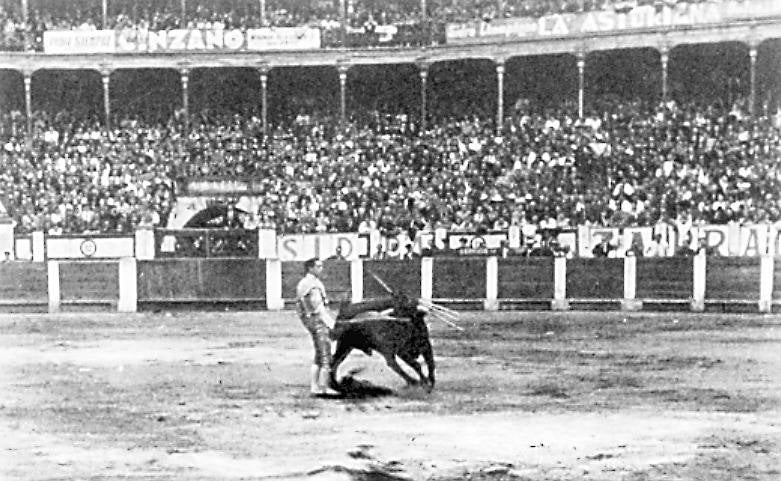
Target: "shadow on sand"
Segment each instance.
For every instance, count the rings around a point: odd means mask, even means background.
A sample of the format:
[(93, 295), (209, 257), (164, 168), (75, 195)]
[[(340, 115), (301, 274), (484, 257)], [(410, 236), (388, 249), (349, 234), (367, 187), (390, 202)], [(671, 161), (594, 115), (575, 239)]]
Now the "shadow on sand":
[(375, 398), (387, 396), (395, 394), (393, 390), (384, 386), (377, 385), (369, 381), (361, 379), (355, 377), (361, 370), (353, 370), (340, 379), (336, 389), (342, 394), (341, 397), (348, 399), (362, 399)]

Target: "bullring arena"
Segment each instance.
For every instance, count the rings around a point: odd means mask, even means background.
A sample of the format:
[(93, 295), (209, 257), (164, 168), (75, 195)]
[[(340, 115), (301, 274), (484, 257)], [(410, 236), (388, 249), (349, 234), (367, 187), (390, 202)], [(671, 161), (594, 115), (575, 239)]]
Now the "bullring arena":
[[(193, 301), (210, 286), (222, 287), (221, 296), (247, 296), (247, 289), (264, 292), (265, 279), (250, 287), (237, 280), (279, 271), (283, 303), (289, 305), (292, 282), (301, 270), (301, 264), (243, 260), (244, 268), (226, 269), (220, 260), (138, 261), (136, 269), (138, 313), (113, 313), (118, 302), (117, 262), (60, 262), (60, 313), (3, 315), (0, 319), (2, 361), (0, 478), (7, 479), (161, 479), (516, 480), (777, 479), (779, 475), (781, 339), (778, 314), (757, 314), (758, 302), (724, 301), (729, 297), (755, 297), (749, 288), (761, 284), (759, 262), (698, 258), (696, 262), (720, 268), (706, 277), (704, 312), (690, 312), (690, 304), (666, 303), (669, 312), (619, 311), (520, 311), (525, 303), (506, 296), (536, 287), (539, 297), (553, 295), (557, 281), (554, 264), (564, 260), (443, 259), (417, 261), (327, 261), (326, 287), (334, 293), (359, 292), (370, 298), (383, 294), (370, 273), (413, 292), (429, 283), (434, 299), (459, 309), (462, 332), (430, 319), (430, 329), (437, 362), (437, 386), (431, 393), (406, 385), (377, 357), (353, 352), (339, 372), (393, 391), (384, 395), (326, 399), (311, 398), (306, 387), (311, 341), (293, 311), (232, 311), (239, 303), (210, 304), (211, 310), (176, 310), (176, 302), (150, 302), (165, 295)], [(568, 261), (565, 299), (595, 308), (609, 305), (643, 307), (619, 299), (607, 300), (615, 286), (610, 268), (593, 269), (599, 259)], [(661, 297), (650, 288), (692, 297), (694, 259), (634, 260), (640, 299)], [(490, 277), (463, 270), (496, 265), (497, 310), (483, 310)], [(25, 292), (41, 295), (39, 308), (46, 309), (47, 282), (32, 269)], [(179, 279), (164, 270), (201, 273)], [(461, 302), (441, 298), (443, 291), (461, 296)], [(667, 271), (664, 282), (646, 280)]]
[(310, 479), (315, 480), (552, 480), (676, 480), (681, 479), (774, 480), (779, 478), (781, 430), (779, 391), (781, 368), (779, 318), (775, 316), (676, 313), (669, 314), (474, 312), (462, 313), (463, 333), (437, 325), (430, 326), (438, 364), (438, 385), (432, 393), (407, 387), (377, 358), (353, 353), (342, 369), (363, 368), (360, 377), (394, 389), (393, 395), (360, 399), (326, 400), (309, 398), (306, 385), (310, 340), (292, 312), (15, 315), (0, 318), (2, 361), (0, 411), (0, 478), (11, 480), (97, 479), (152, 480)]
[[(128, 480), (481, 481), (777, 481), (781, 475), (781, 0), (0, 0), (0, 481)], [(432, 308), (425, 328), (412, 307), (412, 332), (430, 336), (437, 365), (434, 389), (404, 384), (380, 356), (353, 351), (340, 368), (343, 396), (324, 399), (311, 387), (312, 339), (293, 309), (305, 260), (323, 259), (325, 288), (332, 303), (371, 301), (401, 292)]]

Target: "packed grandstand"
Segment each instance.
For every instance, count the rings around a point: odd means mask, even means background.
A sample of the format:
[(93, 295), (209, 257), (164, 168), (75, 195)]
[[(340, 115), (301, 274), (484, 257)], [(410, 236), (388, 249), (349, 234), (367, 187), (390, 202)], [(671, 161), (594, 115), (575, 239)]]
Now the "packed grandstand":
[[(770, 40), (759, 48), (757, 91), (751, 85), (746, 45), (682, 46), (671, 53), (669, 94), (662, 98), (658, 52), (603, 52), (587, 68), (585, 108), (578, 106), (575, 58), (508, 59), (501, 125), (497, 125), (494, 65), (475, 61), (442, 62), (432, 67), (427, 110), (421, 111), (418, 72), (404, 67), (363, 67), (350, 76), (347, 119), (339, 118), (337, 71), (321, 75), (325, 68), (272, 69), (269, 74), (269, 122), (261, 120), (257, 71), (202, 71), (192, 80), (193, 100), (184, 112), (174, 72), (115, 72), (110, 123), (103, 114), (100, 80), (94, 73), (35, 73), (31, 119), (26, 119), (21, 74), (7, 71), (2, 74), (0, 200), (16, 223), (16, 233), (127, 233), (142, 227), (167, 226), (182, 178), (257, 178), (259, 203), (238, 218), (240, 228), (275, 228), (279, 233), (381, 231), (389, 234), (410, 228), (480, 232), (526, 225), (546, 227), (652, 225), (659, 222), (703, 224), (778, 222), (781, 218), (781, 83), (778, 78), (778, 41)], [(3, 1), (4, 49), (35, 50), (45, 29), (72, 29), (125, 28), (234, 27), (306, 25), (345, 30), (375, 24), (419, 25), (601, 9), (621, 9), (644, 3), (660, 6), (675, 0), (641, 2), (572, 0), (342, 2), (320, 1), (257, 2), (188, 2), (183, 13), (178, 2), (104, 2), (62, 2), (29, 0), (29, 13), (22, 15), (19, 2)]]

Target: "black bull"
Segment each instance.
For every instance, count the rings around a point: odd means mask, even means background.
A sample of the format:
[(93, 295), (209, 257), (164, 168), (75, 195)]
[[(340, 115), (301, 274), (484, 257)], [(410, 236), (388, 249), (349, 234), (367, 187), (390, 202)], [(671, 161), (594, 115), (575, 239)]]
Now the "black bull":
[[(331, 366), (332, 377), (336, 379), (338, 367), (346, 358), (353, 349), (359, 349), (369, 356), (373, 350), (379, 352), (384, 358), (388, 366), (409, 384), (423, 383), (431, 391), (435, 382), (435, 363), (424, 311), (419, 310), (417, 300), (396, 293), (391, 297), (351, 304), (343, 304), (340, 309), (333, 335), (337, 343)], [(353, 320), (357, 315), (370, 311), (383, 311), (393, 309), (391, 316), (401, 320), (374, 319)], [(415, 380), (401, 368), (396, 360), (396, 355), (410, 366), (420, 378)], [(424, 359), (427, 369), (428, 377), (424, 376), (418, 359), (421, 355)]]

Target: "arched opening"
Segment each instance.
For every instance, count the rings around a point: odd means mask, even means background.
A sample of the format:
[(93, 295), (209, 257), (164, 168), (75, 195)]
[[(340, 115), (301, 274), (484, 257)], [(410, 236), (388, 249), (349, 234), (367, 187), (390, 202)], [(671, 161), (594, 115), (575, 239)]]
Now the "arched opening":
[(135, 70), (118, 70), (112, 73), (110, 87), (111, 96), (112, 116), (117, 119), (140, 118), (150, 121), (166, 121), (174, 112), (182, 107), (181, 92), (181, 82), (179, 72), (169, 69), (139, 69)]
[(662, 98), (662, 70), (660, 54), (658, 50), (651, 48), (640, 48), (638, 49), (624, 49), (605, 51), (590, 52), (585, 59), (585, 74), (584, 103), (597, 111), (604, 110), (605, 103), (640, 101), (648, 105), (652, 105)]
[(493, 61), (485, 59), (469, 59), (434, 63), (431, 67), (429, 75), (429, 93), (432, 118), (441, 120), (447, 118), (462, 118), (472, 116), (478, 116), (485, 119), (494, 119), (497, 101), (497, 86), (496, 65)]
[(577, 96), (578, 82), (576, 60), (574, 56), (569, 54), (520, 57), (513, 57), (506, 62), (505, 85), (505, 111), (507, 115), (519, 113), (527, 114), (532, 113), (538, 113), (558, 109), (565, 105), (577, 108)]
[(101, 75), (95, 70), (39, 70), (32, 75), (32, 111), (42, 111), (54, 114), (64, 110), (79, 118), (96, 120), (102, 123), (103, 103)]
[(314, 115), (338, 118), (340, 89), (337, 69), (333, 66), (318, 66), (316, 67), (293, 67), (275, 68), (270, 71), (268, 80), (269, 120), (275, 123), (286, 123), (295, 119), (297, 115)]
[(745, 101), (748, 97), (750, 89), (750, 63), (747, 45), (737, 42), (728, 42), (716, 44), (679, 45), (671, 50), (669, 65), (669, 81), (671, 98), (681, 102), (693, 101), (702, 104), (714, 104), (731, 105), (738, 101)]
[(259, 113), (261, 104), (261, 88), (260, 75), (257, 70), (248, 68), (201, 68), (190, 71), (190, 113), (197, 113), (203, 110), (224, 113)]
[(393, 115), (404, 114), (415, 119), (419, 118), (421, 101), (419, 68), (412, 64), (356, 66), (348, 71), (347, 86), (348, 110), (354, 118), (377, 112), (382, 115)]

